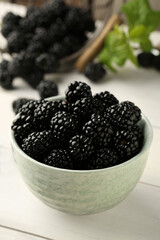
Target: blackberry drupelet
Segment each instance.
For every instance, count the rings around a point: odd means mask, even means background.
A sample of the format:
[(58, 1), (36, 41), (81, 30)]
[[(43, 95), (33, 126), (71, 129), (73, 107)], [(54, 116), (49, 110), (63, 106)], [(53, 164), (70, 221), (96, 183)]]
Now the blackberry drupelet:
[(37, 89), (42, 100), (43, 99), (49, 97), (56, 96), (58, 93), (58, 88), (57, 84), (51, 81), (47, 80), (42, 80), (44, 81), (41, 81), (37, 87)]
[(82, 131), (84, 135), (91, 139), (92, 139), (93, 142), (95, 147), (98, 148), (102, 148), (108, 146), (112, 139), (113, 134), (113, 130), (111, 125), (101, 116), (97, 114), (92, 114), (91, 118), (83, 127)]
[(85, 71), (85, 73), (84, 71), (86, 77), (90, 79), (90, 80), (94, 82), (98, 82), (100, 80), (106, 75), (106, 71), (102, 64), (103, 63), (90, 63), (86, 66)]
[(137, 154), (140, 150), (141, 146), (140, 140), (139, 140), (137, 135), (133, 132), (128, 130), (120, 130), (122, 131), (117, 131), (114, 138), (114, 147), (118, 155), (119, 159), (121, 159), (122, 162), (127, 160), (131, 158)]
[(69, 144), (69, 153), (72, 158), (74, 162), (74, 165), (75, 169), (87, 169), (88, 165), (88, 161), (94, 154), (94, 147), (91, 139), (85, 136), (81, 135), (76, 135), (70, 139)]
[(14, 133), (15, 138), (17, 142), (21, 147), (22, 140), (26, 137), (33, 131), (34, 131), (35, 127), (33, 123), (33, 116), (29, 115), (19, 114), (19, 115), (15, 120), (12, 125), (12, 127), (11, 127), (14, 132)]
[(144, 67), (148, 68), (146, 67), (151, 67), (153, 64), (155, 56), (150, 52), (143, 52), (139, 54), (138, 53), (137, 59), (140, 66)]
[(23, 98), (19, 98), (15, 100), (12, 102), (12, 108), (15, 114), (17, 114), (18, 113), (20, 108), (25, 104), (33, 100), (34, 99)]
[(111, 106), (119, 103), (118, 99), (112, 94), (110, 92), (106, 91), (100, 93), (98, 93), (93, 96), (94, 101), (96, 101), (100, 102), (103, 107), (103, 111), (105, 112), (107, 108)]
[(78, 125), (78, 121), (77, 121), (76, 117), (72, 116), (68, 113), (58, 111), (60, 112), (55, 113), (51, 120), (51, 129), (55, 138), (56, 138), (60, 145), (64, 147), (63, 143), (67, 143), (67, 141), (76, 133)]
[(11, 89), (12, 87), (13, 77), (8, 70), (9, 62), (5, 60), (3, 60), (0, 64), (0, 86), (5, 89)]
[(92, 94), (90, 86), (83, 82), (77, 81), (76, 81), (72, 83), (71, 82), (67, 89), (65, 93), (66, 97), (66, 100), (70, 103), (74, 103), (78, 100), (82, 98), (92, 97)]
[(89, 159), (88, 168), (92, 170), (97, 169), (99, 169), (111, 167), (116, 165), (120, 163), (117, 155), (116, 151), (113, 150), (108, 148), (104, 148), (97, 150), (96, 155), (96, 157), (90, 160)]
[(118, 104), (114, 105), (108, 108), (106, 112), (106, 115), (109, 120), (113, 125), (114, 127), (122, 129), (128, 129), (132, 128), (132, 126), (136, 124), (141, 118), (141, 110), (133, 103), (129, 101), (125, 101)]
[(91, 115), (93, 112), (93, 99), (91, 98), (81, 98), (71, 105), (72, 111), (72, 112), (76, 115), (80, 125), (81, 125), (89, 120)]
[(61, 149), (56, 149), (52, 150), (50, 154), (46, 157), (45, 158), (43, 161), (43, 163), (48, 165), (50, 166), (66, 169), (73, 169), (73, 163), (71, 159), (66, 151), (67, 150)]
[(23, 140), (21, 147), (24, 152), (29, 156), (36, 160), (41, 161), (47, 154), (51, 149), (52, 147), (52, 135), (51, 131), (42, 131), (40, 132), (33, 132), (30, 134), (24, 139)]
[(50, 54), (44, 53), (42, 54), (36, 58), (36, 66), (45, 73), (50, 73), (54, 72), (58, 69), (59, 65), (59, 63), (55, 57)]

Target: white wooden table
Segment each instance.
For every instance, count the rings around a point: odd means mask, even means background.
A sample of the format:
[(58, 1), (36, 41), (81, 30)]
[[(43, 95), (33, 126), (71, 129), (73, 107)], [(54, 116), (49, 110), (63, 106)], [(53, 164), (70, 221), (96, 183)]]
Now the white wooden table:
[[(82, 216), (74, 216), (57, 211), (46, 206), (42, 203), (31, 193), (23, 182), (21, 177), (16, 167), (12, 157), (9, 138), (10, 126), (14, 116), (11, 107), (12, 101), (18, 97), (23, 97), (38, 98), (37, 92), (31, 89), (19, 79), (15, 80), (15, 84), (18, 88), (12, 91), (5, 91), (0, 88), (0, 240), (41, 240), (45, 239), (52, 240), (107, 240), (160, 240), (160, 72), (149, 69), (136, 69), (132, 64), (127, 63), (125, 67), (120, 69), (117, 75), (109, 73), (107, 78), (103, 82), (96, 84), (89, 82), (85, 77), (78, 73), (63, 74), (58, 81), (60, 94), (63, 94), (67, 86), (71, 81), (78, 80), (83, 81), (90, 84), (94, 93), (106, 90), (110, 91), (122, 100), (131, 100), (141, 108), (143, 113), (149, 118), (152, 124), (154, 132), (153, 142), (146, 168), (140, 181), (130, 195), (122, 203), (110, 210), (99, 214)], [(160, 41), (160, 33), (154, 33), (151, 38), (156, 42)], [(4, 8), (0, 2), (0, 11), (4, 13)], [(0, 37), (0, 44), (2, 42)]]

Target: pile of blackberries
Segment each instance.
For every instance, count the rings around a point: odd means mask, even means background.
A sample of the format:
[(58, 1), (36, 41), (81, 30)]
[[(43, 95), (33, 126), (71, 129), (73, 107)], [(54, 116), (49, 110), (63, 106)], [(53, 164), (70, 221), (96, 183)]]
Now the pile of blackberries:
[(68, 86), (66, 91), (64, 100), (58, 100), (51, 102), (44, 100), (36, 101), (32, 100), (20, 107), (16, 120), (12, 123), (12, 128), (16, 140), (20, 147), (27, 155), (40, 162), (49, 166), (67, 169), (83, 170), (107, 168), (124, 162), (136, 155), (140, 151), (143, 144), (143, 133), (138, 125), (141, 118), (141, 110), (133, 103), (129, 101), (125, 101), (120, 103), (114, 95), (107, 91), (92, 95), (91, 88), (85, 83), (76, 81)]
[(95, 23), (89, 12), (77, 7), (66, 5), (63, 0), (55, 0), (45, 4), (42, 8), (34, 7), (28, 7), (25, 17), (18, 16), (10, 12), (5, 15), (3, 19), (2, 34), (7, 40), (7, 47), (8, 53), (12, 55), (13, 58), (11, 62), (3, 60), (0, 65), (0, 84), (3, 88), (8, 89), (12, 88), (12, 82), (15, 77), (22, 77), (34, 89), (43, 78), (44, 74), (56, 72), (59, 67), (59, 60), (79, 50), (85, 43), (87, 39), (88, 32), (93, 32), (95, 29)]

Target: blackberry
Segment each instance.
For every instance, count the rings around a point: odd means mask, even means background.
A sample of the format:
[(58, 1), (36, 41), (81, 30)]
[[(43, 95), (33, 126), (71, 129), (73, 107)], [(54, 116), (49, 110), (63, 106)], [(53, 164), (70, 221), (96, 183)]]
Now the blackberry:
[(91, 97), (92, 95), (91, 89), (90, 86), (83, 82), (77, 81), (74, 82), (69, 84), (68, 89), (67, 88), (65, 95), (66, 95), (66, 99), (69, 103), (73, 103), (82, 98), (84, 98)]
[(49, 52), (54, 55), (57, 59), (60, 59), (68, 55), (69, 53), (67, 46), (63, 45), (63, 43), (59, 42), (55, 42), (53, 46), (50, 48)]
[(122, 131), (117, 131), (114, 138), (114, 146), (116, 151), (118, 155), (121, 160), (121, 162), (125, 161), (131, 158), (137, 154), (140, 150), (141, 145), (139, 141), (138, 136), (131, 131), (127, 130), (120, 130)]
[(48, 40), (48, 33), (46, 29), (41, 27), (37, 28), (36, 27), (34, 35), (32, 39), (33, 42), (38, 43), (40, 42), (41, 43), (45, 45), (46, 43), (47, 45), (49, 41)]
[(40, 105), (43, 104), (44, 100), (33, 100), (31, 101), (30, 101), (23, 105), (22, 106), (19, 110), (19, 111), (22, 115), (26, 115), (27, 116), (32, 115), (33, 117), (35, 109)]
[(78, 122), (76, 118), (68, 113), (58, 111), (60, 112), (55, 113), (51, 120), (51, 128), (54, 136), (58, 141), (60, 144), (64, 144), (65, 143), (74, 135), (76, 131), (78, 126)]
[(106, 73), (106, 71), (103, 66), (102, 63), (90, 63), (86, 66), (85, 71), (85, 73), (84, 71), (86, 77), (90, 79), (91, 81), (96, 82), (103, 78)]
[(84, 125), (82, 130), (83, 134), (89, 138), (91, 138), (96, 148), (104, 147), (108, 146), (111, 141), (113, 134), (113, 130), (111, 125), (101, 116), (97, 114), (92, 114), (91, 119)]
[(32, 18), (33, 13), (32, 15), (21, 19), (19, 23), (20, 29), (22, 29), (22, 31), (26, 33), (31, 32), (33, 32), (36, 27), (36, 21), (33, 21), (33, 16)]
[(20, 33), (22, 32), (17, 31), (13, 31), (12, 33), (11, 31), (11, 35), (10, 33), (7, 39), (8, 47), (8, 52), (11, 53), (18, 53), (22, 50), (25, 49), (26, 45), (24, 34)]
[(50, 41), (52, 41), (52, 42), (61, 40), (65, 37), (67, 33), (67, 29), (64, 21), (61, 21), (63, 20), (59, 18), (52, 24), (51, 24), (48, 30), (48, 33)]
[(44, 46), (41, 42), (37, 42), (31, 41), (28, 46), (26, 50), (27, 53), (33, 55), (35, 57), (39, 56), (41, 54), (45, 51)]
[(9, 62), (5, 60), (3, 60), (0, 64), (0, 86), (5, 89), (11, 89), (12, 87), (13, 77), (8, 70), (8, 68)]
[(31, 16), (29, 15), (33, 14), (33, 12), (37, 10), (37, 7), (35, 6), (29, 6), (27, 9), (26, 13), (26, 17)]
[(15, 114), (17, 114), (18, 113), (20, 108), (25, 104), (33, 100), (34, 99), (23, 98), (19, 98), (15, 100), (12, 102), (12, 108)]
[(2, 35), (6, 38), (10, 35), (10, 33), (16, 30), (17, 28), (17, 26), (9, 24), (3, 24), (2, 27), (1, 31)]
[(15, 15), (14, 13), (10, 12), (8, 12), (3, 18), (2, 20), (3, 24), (18, 25), (21, 18), (19, 15)]
[(51, 131), (44, 131), (40, 132), (33, 132), (30, 134), (24, 139), (23, 140), (21, 147), (24, 152), (29, 156), (36, 160), (41, 161), (47, 155), (48, 151), (50, 151), (52, 147), (52, 135)]
[(99, 105), (100, 103), (103, 107), (103, 111), (105, 112), (107, 108), (111, 106), (119, 103), (118, 99), (112, 94), (110, 92), (106, 91), (99, 93), (94, 95), (93, 98), (95, 102), (96, 100), (98, 104), (99, 101)]
[(63, 43), (62, 42), (63, 46), (65, 46), (68, 50), (68, 55), (77, 51), (83, 46), (84, 42), (80, 41), (79, 37), (76, 35), (76, 36), (72, 34), (68, 35), (67, 34), (64, 38)]
[(56, 18), (57, 17), (62, 17), (62, 19), (64, 15), (67, 10), (67, 7), (64, 1), (60, 0), (55, 0), (50, 2), (44, 5), (46, 6), (43, 7), (47, 15), (48, 16), (52, 19)]
[(52, 150), (50, 154), (46, 157), (45, 158), (43, 161), (43, 163), (48, 165), (50, 166), (66, 169), (73, 169), (73, 163), (71, 159), (66, 151), (67, 150), (61, 149), (56, 149)]
[(24, 79), (32, 88), (36, 88), (39, 83), (43, 80), (43, 75), (44, 75), (42, 71), (36, 68), (34, 68), (34, 72), (33, 72), (28, 75), (24, 77)]
[(45, 80), (41, 81), (37, 87), (37, 89), (42, 100), (43, 99), (49, 97), (56, 96), (58, 93), (58, 88), (56, 84), (57, 83), (55, 83), (51, 81), (47, 80), (43, 81)]
[(82, 124), (88, 120), (90, 119), (90, 117), (93, 112), (93, 102), (92, 98), (81, 98), (71, 105), (72, 111), (77, 117), (79, 121), (80, 124)]
[(107, 117), (108, 117), (110, 122), (117, 128), (124, 129), (128, 129), (132, 128), (132, 126), (136, 124), (141, 118), (141, 110), (133, 103), (129, 101), (125, 101), (118, 104), (114, 105), (108, 108), (106, 112)]
[(30, 115), (18, 114), (20, 115), (16, 118), (11, 127), (14, 132), (14, 135), (16, 140), (19, 145), (21, 145), (23, 139), (29, 135), (27, 134), (30, 134), (34, 129), (33, 121), (33, 117)]
[(72, 137), (69, 142), (69, 153), (72, 158), (74, 162), (74, 165), (75, 169), (87, 169), (88, 165), (88, 161), (94, 154), (94, 147), (91, 139), (85, 136), (81, 135), (77, 135), (73, 137)]
[(15, 57), (13, 59), (9, 64), (9, 72), (15, 77), (25, 77), (33, 71), (34, 67), (34, 56), (25, 52), (26, 53), (21, 53), (19, 54)]
[(107, 148), (104, 148), (97, 150), (96, 155), (96, 157), (91, 160), (89, 160), (88, 167), (88, 168), (93, 170), (94, 169), (99, 169), (111, 167), (116, 165), (119, 164), (119, 160), (117, 154), (114, 150)]
[(140, 66), (144, 67), (148, 68), (146, 67), (151, 67), (153, 65), (154, 57), (155, 57), (152, 53), (148, 52), (143, 52), (139, 54), (138, 53), (137, 59)]
[(103, 106), (103, 102), (101, 101), (97, 98), (93, 97), (93, 113), (95, 113), (103, 116), (104, 114), (105, 107)]
[(156, 56), (154, 56), (153, 64), (153, 66), (156, 70), (160, 71), (160, 54)]
[(52, 102), (45, 101), (43, 102), (36, 107), (34, 111), (34, 119), (36, 123), (36, 124), (39, 128), (39, 129), (43, 130), (51, 128), (50, 127), (50, 121), (53, 116), (57, 111), (57, 108), (55, 108), (55, 104), (56, 103)]
[(59, 64), (55, 57), (50, 54), (50, 55), (46, 53), (45, 53), (43, 54), (42, 54), (36, 58), (36, 64), (38, 68), (42, 70), (42, 71), (46, 73), (50, 73), (54, 72), (58, 69), (59, 65)]

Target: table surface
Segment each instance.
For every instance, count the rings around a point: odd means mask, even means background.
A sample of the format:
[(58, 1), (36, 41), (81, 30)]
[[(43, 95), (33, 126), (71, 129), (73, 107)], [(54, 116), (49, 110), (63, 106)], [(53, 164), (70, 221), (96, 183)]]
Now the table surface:
[[(20, 79), (15, 79), (15, 89), (11, 91), (5, 91), (0, 88), (0, 240), (41, 240), (45, 239), (54, 240), (88, 240), (92, 239), (101, 240), (109, 239), (116, 240), (160, 240), (160, 140), (160, 73), (152, 69), (138, 69), (128, 62), (124, 67), (119, 69), (118, 74), (114, 74), (109, 72), (107, 78), (98, 84), (92, 83), (81, 74), (75, 72), (58, 75), (55, 78), (59, 86), (59, 93), (64, 95), (64, 91), (69, 83), (75, 80), (87, 82), (92, 88), (93, 94), (105, 90), (112, 92), (119, 99), (132, 101), (141, 108), (142, 112), (148, 117), (153, 127), (154, 136), (147, 165), (143, 174), (139, 182), (135, 188), (125, 200), (117, 206), (110, 210), (98, 214), (82, 216), (75, 216), (63, 213), (50, 208), (42, 203), (31, 193), (23, 182), (21, 177), (14, 163), (11, 151), (9, 137), (11, 123), (14, 117), (11, 106), (13, 100), (19, 97), (25, 97), (39, 99), (37, 91), (31, 89)], [(23, 13), (24, 8), (0, 3), (0, 16), (10, 9)], [(151, 37), (155, 44), (160, 42), (160, 33), (154, 32)], [(0, 43), (2, 46), (4, 42), (1, 36)]]

